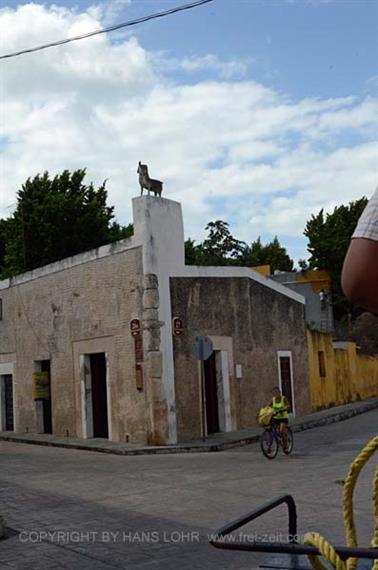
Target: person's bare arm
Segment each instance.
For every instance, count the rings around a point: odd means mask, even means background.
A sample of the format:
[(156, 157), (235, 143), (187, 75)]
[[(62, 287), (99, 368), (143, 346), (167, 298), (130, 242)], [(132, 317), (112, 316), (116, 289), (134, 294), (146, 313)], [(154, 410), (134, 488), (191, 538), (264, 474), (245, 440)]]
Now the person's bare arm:
[(356, 238), (351, 241), (344, 263), (342, 274), (342, 287), (345, 294), (352, 303), (373, 313), (378, 314), (378, 241), (361, 238)]

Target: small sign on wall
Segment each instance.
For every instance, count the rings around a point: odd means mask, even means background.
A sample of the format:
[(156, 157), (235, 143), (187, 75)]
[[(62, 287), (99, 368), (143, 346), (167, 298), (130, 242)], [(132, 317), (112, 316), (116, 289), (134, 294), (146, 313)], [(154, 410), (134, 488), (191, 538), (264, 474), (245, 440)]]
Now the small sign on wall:
[(50, 399), (50, 389), (49, 372), (34, 372), (32, 378), (32, 394), (33, 400), (46, 400)]
[(213, 342), (209, 337), (205, 336), (197, 336), (192, 346), (192, 353), (198, 360), (203, 361), (208, 359), (212, 355), (213, 351)]
[(140, 320), (138, 319), (132, 319), (130, 322), (130, 327), (131, 335), (135, 337), (140, 336), (141, 334), (141, 327)]
[(183, 334), (184, 330), (184, 328), (182, 319), (178, 317), (174, 317), (172, 323), (172, 327), (173, 335), (176, 336), (180, 336)]
[(141, 391), (143, 388), (143, 369), (141, 364), (136, 364), (135, 370), (136, 372), (136, 388)]
[(143, 362), (144, 358), (143, 351), (143, 339), (141, 335), (140, 337), (136, 337), (134, 340), (135, 356), (135, 361), (138, 362)]
[(235, 376), (237, 379), (241, 379), (242, 377), (242, 366), (240, 364), (236, 364), (235, 369)]
[(140, 320), (138, 319), (132, 319), (130, 322), (130, 332), (134, 339), (135, 370), (135, 375), (136, 387), (139, 391), (143, 390), (143, 362), (144, 358), (143, 345), (143, 338)]

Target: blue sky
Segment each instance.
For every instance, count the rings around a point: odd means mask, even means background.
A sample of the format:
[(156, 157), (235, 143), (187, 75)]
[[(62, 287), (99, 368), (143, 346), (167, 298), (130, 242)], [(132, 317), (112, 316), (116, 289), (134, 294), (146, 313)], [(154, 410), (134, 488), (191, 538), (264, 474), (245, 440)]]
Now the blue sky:
[[(261, 235), (264, 241), (277, 235), (295, 259), (306, 256), (303, 227), (310, 214), (371, 194), (377, 182), (378, 4), (375, 0), (215, 0), (207, 5), (130, 28), (51, 50), (2, 62), (4, 71), (1, 96), (2, 127), (0, 131), (1, 173), (0, 215), (5, 216), (20, 184), (37, 169), (54, 172), (86, 166), (89, 178), (96, 182), (108, 178), (109, 201), (115, 205), (118, 220), (125, 224), (131, 219), (130, 198), (137, 193), (134, 174), (137, 158), (149, 163), (154, 176), (165, 180), (165, 196), (182, 201), (186, 235), (203, 240), (205, 223), (221, 216), (230, 223), (235, 236), (249, 242)], [(136, 18), (184, 3), (179, 0), (117, 0), (105, 2), (19, 2), (2, 0), (0, 12), (1, 53), (12, 51)], [(54, 148), (48, 134), (58, 133), (59, 144)], [(33, 30), (27, 25), (33, 17)]]
[[(187, 13), (183, 13), (159, 22), (159, 37), (150, 32), (155, 23), (140, 27), (138, 33), (146, 49), (160, 49), (171, 51), (178, 57), (184, 57), (189, 53), (204, 55), (210, 52), (218, 55), (221, 59), (238, 58), (253, 59), (248, 73), (253, 79), (298, 97), (316, 96), (325, 97), (343, 96), (347, 93), (363, 93), (366, 88), (366, 81), (377, 72), (377, 35), (378, 3), (373, 0), (338, 0), (327, 2), (299, 0), (288, 2), (281, 0), (217, 0)], [(138, 16), (149, 9), (159, 10), (167, 8), (168, 2), (145, 2), (141, 0), (131, 14)], [(183, 33), (182, 28), (189, 32)]]
[[(369, 88), (368, 80), (378, 73), (378, 37), (377, 33), (378, 2), (373, 0), (215, 0), (208, 4), (161, 19), (141, 24), (123, 33), (116, 32), (124, 37), (131, 32), (139, 38), (145, 49), (153, 51), (162, 50), (178, 58), (196, 55), (216, 54), (221, 59), (251, 59), (249, 77), (296, 97), (333, 97), (348, 94), (364, 95)], [(114, 15), (115, 19), (107, 18), (106, 25), (141, 17), (148, 14), (162, 11), (174, 6), (189, 3), (185, 0), (135, 0), (118, 3)], [(64, 0), (61, 5), (82, 10), (96, 4), (96, 2)], [(0, 6), (16, 6), (23, 3), (1, 1)], [(47, 6), (60, 5), (60, 2), (42, 2)], [(117, 41), (115, 34), (110, 34), (110, 40)], [(176, 75), (177, 80), (183, 80), (184, 76)], [(203, 73), (192, 80), (207, 76)]]

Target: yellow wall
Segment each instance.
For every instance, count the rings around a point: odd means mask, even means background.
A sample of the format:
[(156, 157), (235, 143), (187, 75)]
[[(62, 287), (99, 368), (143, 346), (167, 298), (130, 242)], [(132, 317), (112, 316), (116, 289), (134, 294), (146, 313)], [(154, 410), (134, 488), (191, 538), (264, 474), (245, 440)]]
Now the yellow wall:
[[(378, 396), (378, 356), (370, 356), (357, 354), (355, 343), (351, 342), (346, 343), (346, 349), (334, 349), (332, 335), (308, 330), (307, 334), (309, 358), (309, 368), (311, 404), (313, 410), (340, 405), (360, 399), (365, 399)], [(325, 361), (325, 377), (320, 376), (318, 352), (323, 350)]]
[(331, 290), (331, 279), (327, 271), (321, 270), (308, 270), (302, 273), (298, 273), (295, 280), (299, 283), (311, 283), (312, 287), (315, 292), (319, 293), (322, 288), (329, 293)]
[(264, 276), (268, 276), (267, 277), (271, 275), (271, 269), (270, 265), (261, 265), (259, 266), (254, 266), (250, 269), (252, 269), (257, 272)]

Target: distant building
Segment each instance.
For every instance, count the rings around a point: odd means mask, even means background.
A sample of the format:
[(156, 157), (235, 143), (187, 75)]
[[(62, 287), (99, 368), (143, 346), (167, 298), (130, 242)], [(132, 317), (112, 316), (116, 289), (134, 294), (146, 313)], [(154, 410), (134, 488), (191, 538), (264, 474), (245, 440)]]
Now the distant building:
[(274, 280), (304, 296), (306, 300), (306, 320), (309, 326), (314, 330), (326, 333), (334, 331), (333, 309), (332, 311), (331, 295), (332, 289), (330, 276), (326, 271), (320, 270), (309, 270), (307, 271), (277, 272), (269, 277)]
[(306, 297), (306, 320), (308, 324), (307, 337), (308, 341), (309, 379), (311, 394), (311, 407), (313, 411), (325, 408), (345, 404), (356, 400), (365, 399), (378, 396), (378, 357), (359, 354), (355, 343), (346, 341), (338, 342), (333, 340), (334, 326), (331, 298), (331, 279), (327, 271), (313, 270), (305, 271), (277, 273), (270, 277)]
[[(279, 384), (291, 402), (293, 414), (305, 414), (310, 408), (304, 296), (248, 268), (228, 267), (197, 267), (184, 265), (184, 235), (180, 204), (170, 200), (144, 196), (133, 199), (134, 235), (130, 238), (48, 265), (0, 283), (0, 296), (3, 309), (0, 322), (0, 426), (2, 430), (45, 432), (82, 438), (102, 437), (113, 440), (155, 444), (167, 444), (199, 437), (204, 427), (208, 433), (246, 428), (254, 425), (258, 409), (270, 400), (272, 387)], [(206, 335), (213, 342), (214, 352), (205, 363), (205, 386), (202, 394), (199, 378), (199, 364), (193, 353), (193, 344), (198, 335)], [(205, 427), (201, 422), (202, 405), (205, 411)]]
[(312, 330), (308, 330), (309, 375), (311, 395), (311, 406), (314, 411), (324, 408), (331, 407), (378, 396), (378, 355), (360, 354), (355, 343), (346, 341), (333, 341), (332, 334), (323, 334)]

